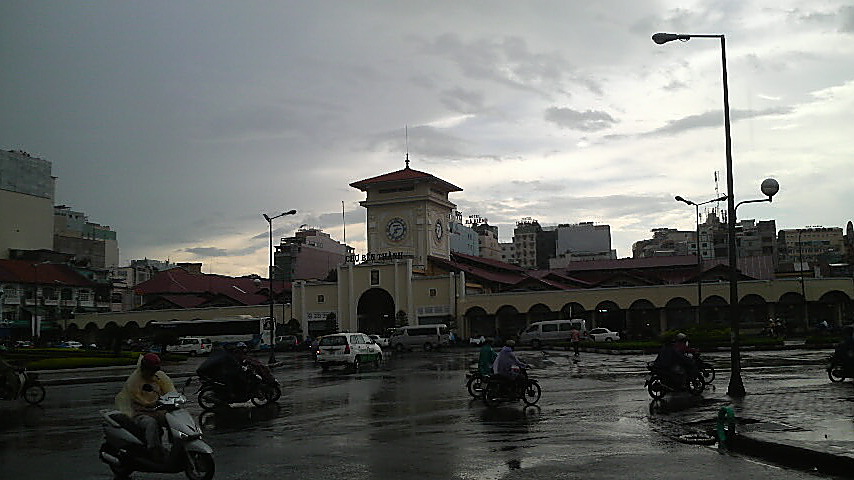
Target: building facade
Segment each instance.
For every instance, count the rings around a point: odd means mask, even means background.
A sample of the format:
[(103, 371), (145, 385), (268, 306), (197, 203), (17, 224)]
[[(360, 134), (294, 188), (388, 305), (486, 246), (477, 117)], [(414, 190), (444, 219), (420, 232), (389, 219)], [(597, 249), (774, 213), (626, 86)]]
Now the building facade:
[(334, 239), (328, 234), (317, 228), (299, 228), (293, 237), (282, 238), (279, 245), (275, 246), (273, 280), (291, 282), (295, 280), (320, 280), (324, 279), (341, 264), (345, 262), (347, 256), (350, 252), (351, 248)]
[(462, 213), (455, 211), (452, 215), (449, 223), (450, 241), (450, 251), (462, 253), (475, 256), (480, 256), (479, 234), (470, 225), (463, 222)]
[(85, 213), (71, 210), (67, 205), (56, 205), (54, 209), (54, 222), (53, 249), (58, 252), (75, 255), (75, 262), (97, 268), (111, 269), (118, 266), (119, 260), (119, 251), (116, 232), (111, 230), (109, 226), (104, 226), (89, 221)]
[(51, 163), (22, 151), (0, 151), (0, 216), (0, 259), (9, 259), (11, 249), (30, 250), (49, 250), (53, 248), (53, 209), (55, 189), (55, 178), (51, 173)]

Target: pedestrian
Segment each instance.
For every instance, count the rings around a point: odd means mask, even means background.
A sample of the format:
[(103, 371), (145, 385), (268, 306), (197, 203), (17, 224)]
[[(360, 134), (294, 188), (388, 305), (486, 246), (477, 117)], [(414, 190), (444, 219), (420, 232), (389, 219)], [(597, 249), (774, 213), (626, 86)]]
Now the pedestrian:
[(577, 328), (573, 327), (570, 332), (570, 340), (572, 347), (574, 351), (574, 356), (579, 358), (579, 345), (580, 341), (581, 333)]

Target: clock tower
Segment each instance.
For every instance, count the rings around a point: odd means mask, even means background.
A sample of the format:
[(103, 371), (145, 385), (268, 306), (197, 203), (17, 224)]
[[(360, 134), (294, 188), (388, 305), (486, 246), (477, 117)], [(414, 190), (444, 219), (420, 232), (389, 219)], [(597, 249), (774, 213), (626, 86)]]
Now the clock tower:
[(367, 236), (368, 254), (378, 259), (388, 255), (409, 257), (413, 258), (413, 267), (422, 271), (426, 266), (428, 256), (450, 259), (449, 224), (450, 217), (456, 206), (448, 200), (448, 194), (462, 189), (428, 173), (410, 169), (408, 158), (404, 169), (352, 183), (351, 186), (366, 192), (367, 199), (359, 203), (367, 209)]

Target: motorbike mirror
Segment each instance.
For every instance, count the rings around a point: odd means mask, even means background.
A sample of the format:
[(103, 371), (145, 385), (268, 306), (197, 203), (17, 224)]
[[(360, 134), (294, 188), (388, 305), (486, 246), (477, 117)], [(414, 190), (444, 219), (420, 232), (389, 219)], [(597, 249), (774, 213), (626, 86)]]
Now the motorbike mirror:
[(154, 389), (152, 385), (147, 383), (142, 386), (142, 390), (146, 392), (150, 392), (154, 391)]

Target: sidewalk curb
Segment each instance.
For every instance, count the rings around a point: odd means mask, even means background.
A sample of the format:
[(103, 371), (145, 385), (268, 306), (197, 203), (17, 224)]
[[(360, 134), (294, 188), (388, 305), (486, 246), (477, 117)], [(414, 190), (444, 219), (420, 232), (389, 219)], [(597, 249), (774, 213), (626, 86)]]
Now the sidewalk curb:
[(758, 458), (762, 458), (784, 466), (827, 474), (849, 476), (854, 469), (854, 457), (829, 453), (781, 442), (773, 442), (757, 438), (748, 433), (746, 434), (738, 434), (732, 438), (731, 451)]

